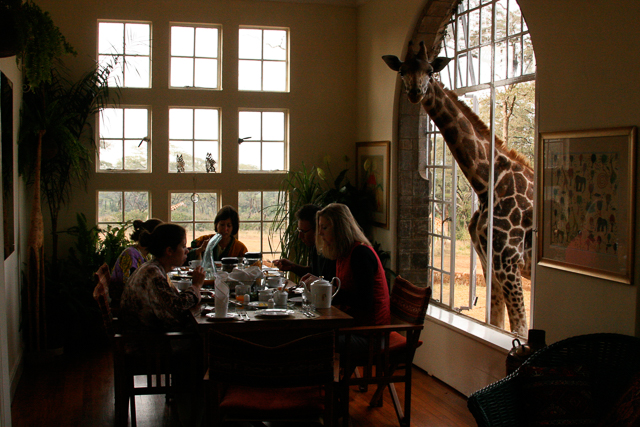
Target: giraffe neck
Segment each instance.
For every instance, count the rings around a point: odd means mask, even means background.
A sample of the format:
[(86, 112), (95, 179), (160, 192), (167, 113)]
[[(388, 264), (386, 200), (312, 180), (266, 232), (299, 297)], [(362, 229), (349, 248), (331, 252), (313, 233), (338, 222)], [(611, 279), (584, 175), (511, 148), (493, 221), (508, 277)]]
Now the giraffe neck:
[(456, 102), (452, 100), (438, 82), (432, 81), (422, 102), (422, 106), (441, 132), (456, 162), (478, 196), (486, 195), (489, 180), (490, 162), (490, 135), (487, 139), (486, 128), (482, 129), (473, 122), (469, 118)]

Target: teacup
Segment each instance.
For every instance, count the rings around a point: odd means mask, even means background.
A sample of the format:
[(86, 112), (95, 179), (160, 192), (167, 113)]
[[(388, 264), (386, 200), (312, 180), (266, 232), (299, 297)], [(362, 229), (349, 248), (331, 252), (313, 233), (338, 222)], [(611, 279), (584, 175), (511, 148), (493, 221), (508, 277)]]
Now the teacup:
[(189, 261), (189, 265), (191, 269), (195, 269), (196, 267), (201, 266), (202, 262), (201, 260), (191, 260), (193, 261)]
[(266, 277), (266, 286), (269, 288), (277, 288), (283, 285), (285, 280), (284, 277), (276, 276)]
[(272, 298), (273, 294), (273, 289), (265, 289), (259, 291), (258, 294), (259, 301), (264, 302), (268, 302), (269, 299)]

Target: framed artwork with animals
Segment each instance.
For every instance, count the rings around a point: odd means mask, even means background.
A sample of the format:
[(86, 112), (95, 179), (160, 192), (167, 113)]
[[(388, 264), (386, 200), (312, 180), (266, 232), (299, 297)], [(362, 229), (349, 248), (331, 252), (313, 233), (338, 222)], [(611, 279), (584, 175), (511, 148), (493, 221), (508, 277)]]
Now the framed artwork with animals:
[(636, 127), (625, 127), (584, 131), (547, 133), (540, 134), (538, 220), (540, 231), (538, 241), (538, 264), (628, 284), (632, 284), (635, 213), (635, 189)]

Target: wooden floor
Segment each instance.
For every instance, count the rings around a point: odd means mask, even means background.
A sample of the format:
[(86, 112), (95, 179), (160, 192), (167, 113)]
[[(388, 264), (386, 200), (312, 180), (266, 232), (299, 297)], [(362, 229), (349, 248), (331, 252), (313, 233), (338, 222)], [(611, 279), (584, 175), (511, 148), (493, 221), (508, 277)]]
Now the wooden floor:
[[(26, 365), (12, 404), (12, 421), (14, 427), (26, 427), (41, 426), (54, 427), (85, 426), (89, 427), (113, 426), (114, 408), (111, 350), (104, 346), (88, 349), (67, 350), (64, 355), (45, 363)], [(466, 407), (466, 398), (421, 370), (414, 367), (414, 377), (412, 407), (412, 426), (451, 427), (476, 426), (475, 422)], [(361, 393), (354, 388), (351, 393), (350, 409), (353, 427), (398, 427), (397, 419), (388, 392), (385, 392), (385, 401), (382, 408), (369, 408), (368, 399), (373, 392)], [(176, 427), (180, 426), (173, 403), (166, 403), (164, 396), (145, 396), (136, 398), (137, 414), (137, 425), (141, 427)], [(398, 387), (399, 395), (403, 395), (402, 387)]]

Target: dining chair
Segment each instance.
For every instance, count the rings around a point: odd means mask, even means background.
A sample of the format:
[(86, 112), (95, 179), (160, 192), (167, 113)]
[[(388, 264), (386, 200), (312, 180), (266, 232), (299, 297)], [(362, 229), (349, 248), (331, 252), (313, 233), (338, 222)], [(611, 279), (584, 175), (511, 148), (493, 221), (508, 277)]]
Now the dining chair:
[[(341, 407), (340, 409), (344, 427), (349, 425), (349, 390), (351, 386), (359, 386), (363, 391), (369, 384), (378, 386), (370, 401), (370, 407), (382, 407), (384, 389), (389, 389), (399, 423), (403, 426), (410, 426), (412, 364), (416, 349), (422, 344), (420, 337), (432, 291), (430, 287), (425, 288), (416, 286), (400, 276), (396, 276), (390, 297), (391, 324), (387, 325), (368, 326), (345, 328), (339, 330), (338, 334), (344, 337), (345, 348), (340, 355), (341, 373), (339, 383)], [(367, 337), (369, 348), (365, 355), (350, 351), (351, 337), (355, 335)], [(404, 383), (404, 405), (401, 405), (394, 383)], [(362, 374), (355, 375), (357, 367), (361, 367)]]
[(128, 426), (129, 407), (131, 411), (131, 426), (136, 427), (136, 417), (135, 396), (165, 394), (177, 392), (183, 384), (176, 384), (173, 377), (175, 364), (172, 359), (176, 357), (173, 348), (179, 347), (184, 340), (194, 340), (194, 335), (177, 332), (173, 332), (154, 334), (141, 334), (120, 332), (109, 305), (109, 266), (105, 263), (94, 274), (96, 285), (94, 289), (93, 296), (100, 308), (106, 333), (111, 342), (113, 351), (114, 370), (115, 426)]
[(335, 332), (330, 331), (296, 337), (289, 336), (278, 339), (280, 334), (266, 334), (251, 336), (236, 337), (212, 330), (209, 336), (210, 347), (209, 378), (210, 382), (209, 395), (211, 402), (209, 406), (214, 426), (229, 420), (255, 421), (285, 421), (322, 420), (324, 426), (333, 426), (334, 350)]

